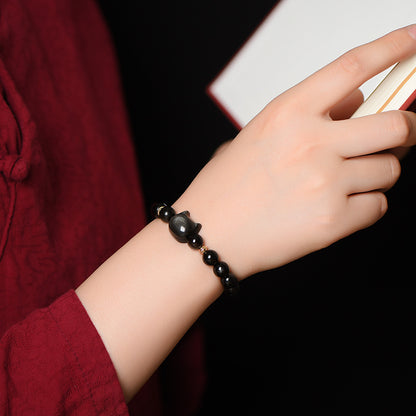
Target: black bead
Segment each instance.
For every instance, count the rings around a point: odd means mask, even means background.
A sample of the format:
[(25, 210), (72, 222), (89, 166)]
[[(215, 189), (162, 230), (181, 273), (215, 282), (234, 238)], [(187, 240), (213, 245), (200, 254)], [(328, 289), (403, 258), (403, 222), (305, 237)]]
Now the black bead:
[(201, 224), (196, 223), (192, 221), (189, 217), (189, 212), (185, 211), (175, 215), (170, 219), (169, 224), (169, 228), (172, 234), (179, 242), (183, 243), (187, 242), (189, 237), (193, 235), (198, 234), (201, 228)]
[(168, 205), (164, 203), (154, 203), (151, 207), (151, 214), (153, 218), (159, 218), (159, 210), (164, 207)]
[(215, 275), (221, 278), (225, 278), (229, 276), (229, 269), (228, 265), (224, 262), (219, 262), (214, 265), (213, 270)]
[(233, 295), (237, 293), (239, 289), (239, 282), (236, 278), (236, 277), (230, 274), (230, 275), (221, 279), (221, 282), (224, 288), (224, 292), (228, 294), (229, 295)]
[(203, 253), (203, 262), (208, 265), (213, 266), (218, 262), (218, 254), (213, 250), (208, 250)]
[(201, 236), (199, 234), (195, 234), (188, 237), (188, 245), (192, 248), (196, 249), (200, 249), (201, 248), (203, 244), (203, 240)]
[(173, 216), (175, 215), (175, 211), (172, 207), (168, 206), (164, 206), (164, 207), (160, 209), (159, 214), (159, 218), (166, 223), (168, 223)]

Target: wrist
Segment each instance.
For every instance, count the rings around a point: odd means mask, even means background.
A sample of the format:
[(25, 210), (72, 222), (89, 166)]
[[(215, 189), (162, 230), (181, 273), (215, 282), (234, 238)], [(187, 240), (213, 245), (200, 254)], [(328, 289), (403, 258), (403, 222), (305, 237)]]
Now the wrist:
[(189, 211), (193, 221), (201, 224), (200, 235), (203, 239), (203, 245), (210, 250), (213, 250), (217, 252), (221, 261), (227, 264), (232, 275), (236, 277), (239, 282), (256, 272), (251, 267), (242, 260), (241, 255), (236, 248), (233, 237), (237, 234), (231, 230), (234, 224), (219, 213), (216, 214), (214, 210), (210, 210), (209, 206), (201, 203), (202, 199), (198, 200), (194, 199), (180, 197), (172, 206), (177, 213), (185, 211)]
[(76, 290), (80, 299), (101, 336), (116, 369), (126, 398), (131, 398), (160, 364), (188, 329), (201, 314), (222, 292), (222, 285), (207, 266), (202, 263), (198, 253), (193, 252), (185, 245), (178, 243), (170, 234), (166, 224), (159, 220), (154, 220), (129, 241), (104, 263)]
[(161, 220), (169, 225), (169, 230), (173, 237), (180, 243), (187, 244), (191, 249), (199, 251), (202, 256), (202, 260), (206, 265), (211, 266), (214, 274), (218, 277), (222, 284), (224, 291), (227, 295), (235, 295), (239, 290), (239, 283), (237, 279), (231, 272), (227, 263), (223, 261), (215, 250), (206, 246), (203, 238), (199, 233), (202, 224), (194, 222), (191, 218), (189, 211), (184, 211), (177, 213), (174, 208), (164, 203), (159, 203), (154, 205), (153, 210), (154, 217)]

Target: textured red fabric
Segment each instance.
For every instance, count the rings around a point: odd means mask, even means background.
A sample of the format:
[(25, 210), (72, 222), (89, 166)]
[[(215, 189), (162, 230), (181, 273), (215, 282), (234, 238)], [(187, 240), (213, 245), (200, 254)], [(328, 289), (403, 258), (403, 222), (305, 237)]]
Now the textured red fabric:
[(114, 368), (108, 359), (108, 355), (97, 333), (93, 334), (89, 329), (92, 325), (74, 291), (69, 291), (48, 308), (36, 310), (29, 318), (17, 324), (3, 336), (0, 345), (0, 361), (6, 366), (0, 374), (0, 414), (25, 416), (34, 415), (127, 415), (128, 412)]
[[(0, 415), (126, 415), (127, 411), (113, 366), (100, 338), (73, 290), (144, 225), (145, 219), (135, 158), (125, 113), (111, 40), (99, 11), (92, 0), (0, 0), (0, 337)], [(162, 412), (159, 376), (155, 375), (144, 387), (132, 405), (139, 414), (157, 416)], [(186, 392), (192, 400), (200, 393), (201, 366), (192, 358), (202, 350), (198, 332), (178, 362), (190, 360), (195, 363), (191, 370), (196, 375), (194, 387)]]
[[(36, 308), (47, 306), (59, 295), (77, 286), (142, 227), (145, 220), (133, 149), (125, 117), (113, 52), (107, 31), (93, 2), (86, 0), (31, 0), (23, 2), (11, 0), (0, 0), (0, 157), (3, 162), (0, 178), (0, 232), (2, 257), (0, 262), (1, 332)], [(11, 165), (18, 157), (30, 166), (27, 177), (17, 182), (13, 176), (16, 166), (11, 170)]]

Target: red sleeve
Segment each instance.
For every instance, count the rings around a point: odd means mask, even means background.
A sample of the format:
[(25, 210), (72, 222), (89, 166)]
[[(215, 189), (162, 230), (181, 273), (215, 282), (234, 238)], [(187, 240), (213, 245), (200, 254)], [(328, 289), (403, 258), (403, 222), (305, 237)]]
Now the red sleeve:
[(114, 367), (98, 333), (74, 291), (72, 290), (59, 298), (48, 308), (36, 310), (23, 321), (11, 328), (0, 341), (0, 415), (16, 416), (37, 415), (102, 416), (129, 415)]

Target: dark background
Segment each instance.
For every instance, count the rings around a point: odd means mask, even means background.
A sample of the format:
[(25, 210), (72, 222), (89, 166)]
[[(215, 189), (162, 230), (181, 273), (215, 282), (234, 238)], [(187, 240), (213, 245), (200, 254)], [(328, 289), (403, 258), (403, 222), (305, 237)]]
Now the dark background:
[[(415, 316), (415, 285), (414, 280), (416, 163), (414, 152), (403, 163), (403, 174), (395, 188), (388, 193), (390, 210), (379, 223), (328, 248), (283, 267), (246, 280), (242, 285), (241, 296), (236, 300), (219, 299), (200, 319), (206, 330), (207, 363), (209, 374), (207, 393), (199, 415), (262, 414), (297, 415), (306, 412), (322, 415), (359, 414), (415, 414), (414, 394), (415, 344), (413, 339)], [(220, 144), (236, 135), (237, 131), (205, 93), (206, 87), (224, 66), (276, 3), (271, 0), (244, 1), (240, 0), (204, 0), (164, 1), (100, 0), (100, 4), (112, 31), (119, 57), (127, 104), (130, 114), (147, 206), (156, 201), (174, 202)]]

